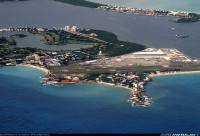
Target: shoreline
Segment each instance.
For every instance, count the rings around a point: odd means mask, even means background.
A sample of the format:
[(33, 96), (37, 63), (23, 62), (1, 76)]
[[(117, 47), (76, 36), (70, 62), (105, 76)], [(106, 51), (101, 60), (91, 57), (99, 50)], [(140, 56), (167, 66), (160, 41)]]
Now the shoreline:
[(133, 91), (131, 90), (134, 90), (125, 86), (116, 85), (111, 83), (101, 82), (95, 82), (98, 84), (102, 84), (116, 87), (119, 87)]
[[(79, 2), (75, 3), (68, 2), (64, 2), (61, 0), (55, 0), (53, 1), (64, 3), (70, 5), (84, 7), (89, 8), (98, 9), (98, 7), (103, 6), (114, 6), (125, 7), (129, 7), (128, 5), (124, 5), (116, 4), (112, 3), (108, 4), (100, 2), (96, 2), (91, 0), (85, 0), (84, 4), (85, 3), (95, 4), (95, 6), (89, 6), (82, 4), (84, 5), (80, 5)], [(131, 5), (131, 8), (140, 9), (147, 9), (161, 11), (173, 11), (184, 12), (191, 13), (200, 14), (200, 12), (198, 11), (187, 11), (183, 9), (178, 10), (176, 9), (177, 10), (173, 9), (165, 9), (157, 8), (159, 9), (155, 8), (148, 8), (136, 7), (132, 7)]]
[(51, 73), (49, 69), (48, 71), (48, 69), (37, 66), (29, 64), (18, 64), (20, 65), (34, 68), (44, 71), (46, 73)]
[(160, 76), (171, 75), (187, 74), (200, 73), (200, 71), (183, 71), (181, 72), (176, 72), (170, 73), (166, 73), (152, 74), (147, 75), (150, 77)]
[[(161, 76), (179, 75), (180, 74), (191, 74), (200, 73), (200, 71), (182, 71), (184, 72), (180, 72), (166, 73), (152, 74), (147, 75), (150, 77)], [(129, 88), (125, 86), (117, 85), (111, 83), (103, 82), (95, 82), (98, 84), (102, 84), (112, 86), (124, 88), (124, 89), (128, 89), (132, 91), (134, 89)]]
[[(176, 72), (178, 71), (174, 72), (162, 73), (155, 74), (151, 74), (147, 75), (150, 77), (161, 76), (173, 75), (186, 74), (191, 74), (200, 73), (200, 70), (196, 71), (184, 71)], [(44, 71), (46, 73), (51, 73), (49, 69), (48, 71), (48, 69), (33, 65), (29, 64), (17, 64), (19, 65), (26, 66), (38, 69)], [(111, 83), (101, 82), (95, 82), (95, 83), (108, 85), (112, 86), (121, 87), (127, 89), (132, 90), (132, 89), (125, 86), (116, 85)], [(86, 82), (82, 82), (80, 83), (84, 83)]]

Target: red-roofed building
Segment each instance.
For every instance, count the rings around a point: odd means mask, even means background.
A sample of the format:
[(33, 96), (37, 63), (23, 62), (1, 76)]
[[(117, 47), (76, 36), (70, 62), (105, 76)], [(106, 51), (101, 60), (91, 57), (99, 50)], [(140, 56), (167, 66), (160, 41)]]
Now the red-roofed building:
[(61, 82), (66, 82), (64, 83), (72, 82), (69, 80), (61, 80)]
[(72, 82), (80, 82), (80, 80), (78, 79), (76, 80), (72, 80)]

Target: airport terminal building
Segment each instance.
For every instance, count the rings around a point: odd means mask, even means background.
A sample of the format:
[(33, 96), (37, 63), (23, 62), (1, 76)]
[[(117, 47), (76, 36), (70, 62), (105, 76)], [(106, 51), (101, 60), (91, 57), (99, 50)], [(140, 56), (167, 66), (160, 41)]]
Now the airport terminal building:
[(133, 53), (133, 56), (136, 57), (146, 57), (144, 56), (148, 57), (152, 57), (150, 56), (155, 57), (165, 56), (167, 55), (163, 52), (161, 51), (157, 51), (155, 52), (139, 52)]

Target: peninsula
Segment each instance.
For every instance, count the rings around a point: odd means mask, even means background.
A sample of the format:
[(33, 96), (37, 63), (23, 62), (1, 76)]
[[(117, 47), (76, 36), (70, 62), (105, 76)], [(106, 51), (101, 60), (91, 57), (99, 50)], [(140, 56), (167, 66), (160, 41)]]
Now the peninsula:
[(149, 9), (136, 8), (128, 7), (118, 6), (108, 5), (91, 2), (84, 0), (55, 0), (53, 1), (57, 1), (73, 5), (87, 7), (93, 8), (100, 9), (108, 11), (115, 11), (119, 13), (139, 14), (149, 15), (164, 16), (170, 16), (181, 17), (180, 19), (174, 20), (171, 22), (182, 23), (187, 23), (198, 22), (200, 19), (200, 15), (195, 13), (180, 12), (176, 11), (157, 10)]
[(110, 10), (111, 11), (115, 11), (119, 13), (123, 13), (136, 14), (153, 15), (160, 16), (170, 16), (181, 17), (181, 18), (171, 22), (181, 23), (185, 23), (198, 22), (200, 19), (200, 15), (195, 13), (180, 12), (176, 11), (157, 10), (144, 9), (138, 8), (125, 7), (119, 6), (114, 6), (111, 5), (107, 6), (101, 6), (97, 8), (100, 9), (108, 11)]
[(77, 26), (67, 26), (64, 28), (59, 28), (61, 29), (55, 28), (51, 29), (43, 28), (10, 28), (0, 29), (0, 32), (13, 31), (26, 31), (33, 34), (38, 34), (44, 36), (44, 43), (48, 45), (53, 45), (53, 44), (57, 45), (74, 44), (89, 44), (93, 45), (93, 47), (80, 49), (80, 52), (78, 56), (83, 57), (87, 57), (86, 53), (87, 54), (89, 54), (94, 57), (98, 56), (99, 52), (102, 51), (104, 52), (104, 55), (109, 56), (116, 56), (125, 54), (130, 53), (136, 51), (140, 51), (146, 48), (145, 46), (135, 43), (127, 42), (118, 40), (117, 36), (113, 33), (100, 30), (86, 29), (78, 29)]
[(72, 51), (68, 50), (60, 51), (49, 51), (37, 49), (25, 48), (9, 48), (8, 46), (14, 42), (12, 38), (6, 37), (2, 38), (0, 48), (1, 52), (0, 57), (0, 66), (7, 66), (24, 65), (38, 68), (45, 71), (48, 74), (41, 77), (45, 79), (41, 84), (52, 84), (58, 86), (62, 86), (63, 84), (92, 82), (96, 83), (112, 85), (126, 88), (131, 90), (131, 95), (129, 99), (133, 106), (149, 106), (152, 102), (152, 98), (146, 94), (145, 85), (152, 80), (151, 76), (159, 75), (174, 74), (190, 71), (200, 71), (200, 60), (191, 58), (176, 49), (160, 48), (162, 49), (151, 48), (138, 44), (118, 40), (117, 36), (112, 33), (100, 30), (86, 29), (79, 29), (75, 26), (67, 26), (64, 28), (55, 28), (51, 29), (43, 28), (10, 28), (0, 29), (0, 32), (11, 31), (26, 31), (35, 34), (39, 34), (44, 36), (44, 41), (50, 46), (56, 42), (60, 44), (67, 43), (70, 41), (81, 43), (89, 43), (93, 45), (93, 47), (79, 49)]

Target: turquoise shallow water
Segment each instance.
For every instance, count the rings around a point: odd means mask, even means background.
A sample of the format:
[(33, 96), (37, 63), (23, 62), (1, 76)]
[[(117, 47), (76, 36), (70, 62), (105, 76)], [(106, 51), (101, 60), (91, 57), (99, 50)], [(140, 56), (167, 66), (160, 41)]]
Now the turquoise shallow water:
[(93, 84), (82, 84), (66, 85), (62, 87), (57, 87), (50, 85), (40, 85), (40, 75), (46, 74), (43, 72), (36, 69), (23, 66), (18, 66), (16, 67), (1, 67), (0, 70), (0, 121), (0, 133), (199, 133), (200, 129), (199, 125), (200, 121), (200, 107), (199, 103), (200, 89), (200, 83), (199, 85), (200, 74), (191, 74), (155, 77), (154, 77), (152, 82), (146, 86), (149, 95), (153, 97), (153, 104), (149, 107), (136, 107), (132, 108), (130, 103), (127, 102), (130, 94), (130, 90), (105, 85)]
[(138, 8), (154, 9), (161, 10), (178, 11), (189, 12), (200, 13), (200, 8), (199, 10), (200, 5), (200, 1), (198, 0), (87, 0), (90, 1), (99, 3), (115, 5), (126, 6)]

